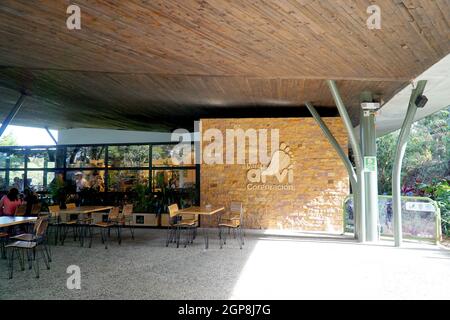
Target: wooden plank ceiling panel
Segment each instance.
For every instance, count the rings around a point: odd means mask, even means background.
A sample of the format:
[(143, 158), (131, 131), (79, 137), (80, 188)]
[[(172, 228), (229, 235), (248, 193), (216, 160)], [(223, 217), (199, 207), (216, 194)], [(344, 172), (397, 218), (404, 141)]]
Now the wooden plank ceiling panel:
[(320, 108), (333, 108), (334, 104), (324, 83), (324, 79), (337, 79), (355, 125), (358, 121), (358, 99), (362, 90), (370, 90), (386, 101), (417, 75), (449, 53), (449, 0), (380, 0), (375, 3), (381, 8), (382, 30), (369, 30), (366, 25), (368, 5), (375, 4), (369, 0), (239, 0), (176, 0), (130, 1), (80, 0), (82, 30), (67, 30), (66, 25), (68, 0), (49, 1), (3, 0), (0, 4), (0, 84), (4, 93), (0, 99), (0, 114), (4, 116), (13, 102), (14, 92), (24, 87), (31, 90), (34, 97), (26, 102), (27, 113), (19, 113), (17, 121), (24, 123), (44, 121), (52, 127), (95, 126), (144, 129), (170, 128), (188, 123), (197, 118), (223, 114), (248, 115), (273, 112), (282, 114), (286, 109), (299, 107), (306, 100), (312, 101)]

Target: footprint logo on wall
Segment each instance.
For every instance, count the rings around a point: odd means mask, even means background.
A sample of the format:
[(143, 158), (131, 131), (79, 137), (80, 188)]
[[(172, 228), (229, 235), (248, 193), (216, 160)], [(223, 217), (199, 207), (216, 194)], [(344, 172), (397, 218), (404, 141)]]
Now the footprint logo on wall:
[(287, 144), (283, 142), (280, 145), (278, 150), (273, 153), (272, 158), (269, 164), (266, 168), (261, 168), (261, 176), (276, 176), (281, 184), (287, 175), (288, 177), (288, 182), (292, 184), (293, 176), (293, 154), (290, 148)]

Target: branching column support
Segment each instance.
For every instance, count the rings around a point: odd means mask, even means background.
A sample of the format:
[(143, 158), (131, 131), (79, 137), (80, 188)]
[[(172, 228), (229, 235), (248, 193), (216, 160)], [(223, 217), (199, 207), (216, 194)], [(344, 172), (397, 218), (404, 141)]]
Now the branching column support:
[(352, 188), (355, 188), (357, 183), (356, 174), (352, 165), (347, 155), (343, 150), (331, 132), (328, 127), (321, 118), (313, 105), (309, 102), (305, 102), (305, 104), (308, 109), (326, 137), (333, 147), (338, 154), (345, 166), (348, 172), (349, 177)]
[(401, 193), (401, 172), (402, 162), (405, 152), (412, 124), (418, 107), (416, 104), (417, 99), (423, 94), (427, 81), (426, 80), (422, 80), (417, 83), (416, 88), (412, 90), (412, 91), (405, 119), (402, 125), (398, 140), (392, 173), (392, 186), (393, 204), (394, 226), (394, 234), (395, 246), (399, 247), (402, 242), (402, 238)]
[[(54, 142), (56, 144), (58, 144), (56, 139), (51, 132), (48, 127), (49, 126), (45, 126), (45, 129), (49, 136)], [(103, 149), (102, 150), (103, 152)], [(101, 155), (101, 152), (100, 153)]]
[(19, 111), (25, 99), (26, 95), (23, 93), (22, 93), (18, 100), (5, 119), (2, 123), (1, 127), (0, 128), (0, 137), (2, 136), (6, 129), (12, 121), (16, 115)]
[[(315, 108), (310, 102), (306, 101), (305, 104), (308, 109), (326, 137), (337, 153), (338, 154), (347, 170), (352, 190), (357, 190), (358, 186), (357, 185), (357, 179), (355, 171), (347, 155), (337, 141), (331, 132), (328, 127), (321, 118)], [(353, 202), (356, 203), (356, 201)], [(356, 231), (355, 234), (356, 236)]]
[(366, 241), (366, 232), (365, 209), (365, 188), (363, 164), (363, 159), (361, 149), (355, 135), (351, 121), (346, 108), (342, 100), (335, 81), (333, 80), (326, 80), (341, 118), (348, 134), (350, 144), (352, 148), (356, 167), (357, 184), (357, 188), (354, 189), (355, 217), (355, 232), (360, 242)]

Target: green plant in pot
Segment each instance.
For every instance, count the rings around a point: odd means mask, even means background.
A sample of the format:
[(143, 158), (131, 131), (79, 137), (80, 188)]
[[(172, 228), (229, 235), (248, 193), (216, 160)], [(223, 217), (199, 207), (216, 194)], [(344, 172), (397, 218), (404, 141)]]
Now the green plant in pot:
[(65, 182), (61, 173), (58, 173), (53, 180), (49, 185), (49, 191), (52, 197), (52, 199), (54, 203), (59, 205), (60, 207), (64, 209), (66, 204), (68, 192), (68, 188), (66, 182)]
[(134, 191), (136, 194), (136, 196), (133, 203), (134, 212), (144, 213), (146, 212), (150, 212), (150, 203), (149, 190), (148, 186), (147, 186), (143, 184), (138, 184), (134, 187)]

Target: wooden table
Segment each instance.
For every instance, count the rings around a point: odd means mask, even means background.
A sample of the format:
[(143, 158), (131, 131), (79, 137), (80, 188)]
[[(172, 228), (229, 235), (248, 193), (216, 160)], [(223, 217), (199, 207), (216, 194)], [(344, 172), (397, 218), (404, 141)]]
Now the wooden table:
[(37, 217), (25, 217), (7, 216), (1, 216), (0, 219), (0, 228), (7, 227), (15, 225), (30, 223), (34, 223), (37, 219)]
[(113, 208), (112, 206), (80, 206), (82, 207), (77, 207), (70, 209), (62, 209), (58, 212), (61, 214), (89, 214), (94, 212), (105, 211), (109, 210)]
[[(197, 215), (209, 217), (211, 222), (211, 217), (215, 214), (225, 210), (225, 207), (221, 206), (209, 206), (211, 207), (203, 206), (193, 206), (191, 207), (182, 209), (178, 211), (178, 215), (187, 214)], [(209, 237), (206, 228), (203, 228), (204, 233), (205, 245), (205, 249), (208, 249), (209, 245)]]
[(112, 206), (83, 206), (79, 207), (62, 209), (59, 212), (60, 216), (64, 217), (65, 218), (70, 215), (80, 215), (84, 214), (89, 215), (95, 212), (107, 211), (113, 208)]

